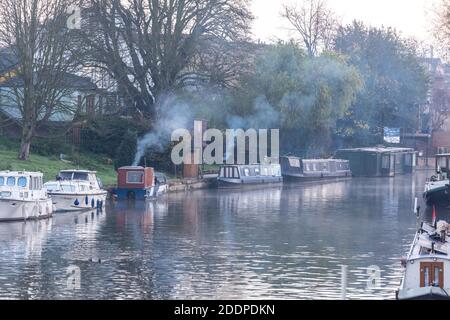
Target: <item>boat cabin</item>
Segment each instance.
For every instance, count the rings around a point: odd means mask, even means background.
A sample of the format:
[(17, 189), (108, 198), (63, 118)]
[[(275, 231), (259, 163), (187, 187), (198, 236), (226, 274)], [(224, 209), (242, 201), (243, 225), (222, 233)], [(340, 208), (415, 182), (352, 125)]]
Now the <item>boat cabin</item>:
[(119, 200), (135, 199), (139, 199), (144, 200), (148, 190), (155, 186), (155, 184), (167, 183), (165, 177), (164, 180), (161, 174), (155, 174), (154, 169), (150, 167), (132, 166), (122, 167), (118, 169), (118, 186), (115, 192), (116, 195)]
[(218, 178), (219, 186), (223, 184), (250, 184), (269, 183), (282, 182), (281, 168), (279, 164), (253, 164), (251, 165), (225, 165), (221, 166)]
[(449, 235), (449, 226), (447, 222), (443, 221), (438, 221), (436, 228), (426, 223), (422, 223), (420, 230), (416, 235), (407, 257), (404, 263), (405, 271), (400, 288), (397, 294), (397, 299), (412, 299), (435, 298), (443, 297), (449, 299), (447, 292), (450, 288), (450, 247), (448, 239)]
[(450, 154), (438, 154), (435, 156), (436, 162), (436, 170), (442, 173), (446, 173), (448, 176), (450, 172)]
[(313, 179), (328, 178), (351, 177), (352, 173), (350, 170), (350, 165), (348, 160), (334, 159), (303, 159), (296, 157), (281, 157), (280, 160), (283, 177), (295, 179)]
[(97, 176), (97, 172), (93, 171), (81, 170), (64, 170), (60, 171), (56, 179), (58, 181), (84, 181), (89, 182), (93, 189), (102, 189), (103, 185), (101, 181)]
[(336, 152), (336, 157), (343, 159), (349, 160), (351, 169), (354, 176), (379, 177), (392, 177), (397, 175), (413, 173), (415, 169), (417, 160), (417, 153), (414, 149), (408, 148), (393, 148), (376, 147), (372, 148), (341, 149)]
[(4, 171), (0, 171), (0, 199), (20, 199), (27, 200), (40, 199), (46, 197), (46, 191), (43, 187), (43, 174), (35, 172), (20, 172)]

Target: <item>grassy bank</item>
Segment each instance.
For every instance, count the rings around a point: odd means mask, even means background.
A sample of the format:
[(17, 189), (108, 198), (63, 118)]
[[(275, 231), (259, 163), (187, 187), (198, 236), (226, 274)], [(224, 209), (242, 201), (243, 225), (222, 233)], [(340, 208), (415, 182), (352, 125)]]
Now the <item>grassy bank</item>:
[(45, 181), (53, 180), (60, 170), (69, 169), (84, 169), (97, 171), (105, 186), (111, 186), (116, 184), (116, 173), (112, 164), (107, 164), (107, 159), (97, 155), (88, 155), (86, 154), (74, 156), (68, 158), (73, 162), (69, 163), (60, 160), (58, 156), (43, 156), (32, 154), (29, 161), (20, 161), (17, 159), (18, 145), (0, 139), (0, 170), (15, 170), (38, 171), (44, 174)]

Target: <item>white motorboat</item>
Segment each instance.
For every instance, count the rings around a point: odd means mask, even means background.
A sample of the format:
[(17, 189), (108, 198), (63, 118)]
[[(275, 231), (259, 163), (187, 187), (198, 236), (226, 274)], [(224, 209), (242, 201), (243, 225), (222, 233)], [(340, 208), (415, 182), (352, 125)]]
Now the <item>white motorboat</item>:
[(36, 172), (2, 171), (0, 171), (0, 221), (10, 221), (48, 218), (52, 216), (54, 210), (51, 199), (43, 185), (43, 174)]
[(102, 185), (101, 180), (97, 177), (96, 172), (83, 170), (62, 170), (59, 174), (56, 180), (48, 182), (45, 185), (52, 200), (56, 211), (61, 212), (86, 210), (90, 210), (103, 207), (107, 197), (107, 191), (102, 189)]
[(403, 278), (397, 294), (397, 300), (450, 300), (450, 243), (448, 240), (450, 229), (449, 224), (444, 221), (439, 221), (435, 227), (423, 222), (415, 237), (413, 243), (407, 256), (403, 263), (405, 269)]

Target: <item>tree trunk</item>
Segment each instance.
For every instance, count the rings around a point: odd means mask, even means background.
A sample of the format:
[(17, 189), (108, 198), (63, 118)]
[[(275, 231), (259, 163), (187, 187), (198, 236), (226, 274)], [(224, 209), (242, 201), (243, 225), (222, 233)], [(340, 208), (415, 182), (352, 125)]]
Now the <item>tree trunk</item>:
[(29, 125), (24, 125), (22, 131), (22, 135), (20, 148), (19, 152), (18, 159), (24, 161), (29, 159), (30, 153), (31, 142), (34, 134), (34, 131), (33, 126)]

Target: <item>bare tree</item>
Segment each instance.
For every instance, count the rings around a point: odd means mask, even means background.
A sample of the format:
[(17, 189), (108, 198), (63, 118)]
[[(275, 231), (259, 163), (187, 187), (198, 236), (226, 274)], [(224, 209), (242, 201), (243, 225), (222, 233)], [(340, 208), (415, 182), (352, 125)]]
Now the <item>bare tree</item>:
[(21, 143), (18, 158), (25, 161), (29, 158), (31, 142), (39, 126), (48, 121), (56, 111), (66, 107), (64, 100), (67, 93), (63, 85), (66, 74), (75, 64), (68, 55), (70, 40), (66, 26), (68, 14), (66, 13), (71, 0), (1, 0), (0, 5), (0, 43), (9, 61), (13, 74), (7, 87), (1, 91), (17, 106), (21, 114), (20, 121), (22, 129)]
[(441, 1), (434, 6), (434, 12), (432, 24), (432, 28), (433, 34), (438, 51), (442, 51), (442, 55), (446, 56), (448, 58), (450, 50), (450, 0), (439, 0)]
[(433, 131), (438, 131), (442, 129), (449, 118), (450, 114), (450, 103), (448, 94), (446, 90), (442, 89), (434, 90), (430, 108), (432, 127)]
[[(234, 56), (222, 44), (245, 41), (249, 30), (251, 16), (248, 9), (248, 0), (91, 0), (85, 10), (88, 23), (82, 27), (82, 42), (86, 51), (81, 54), (90, 60), (91, 66), (105, 69), (117, 82), (118, 89), (124, 93), (129, 105), (134, 105), (137, 109), (151, 117), (155, 116), (155, 102), (162, 93), (181, 87), (194, 81), (198, 82), (213, 79), (212, 75), (207, 71), (212, 69), (203, 63), (206, 58), (210, 63), (214, 59), (223, 64), (227, 58)], [(235, 75), (235, 70), (228, 69), (224, 64), (215, 70), (224, 70), (220, 77), (215, 75), (218, 80), (229, 81), (231, 76)]]
[(327, 6), (325, 0), (303, 0), (300, 6), (288, 4), (285, 4), (283, 8), (282, 17), (286, 18), (295, 30), (300, 36), (302, 41), (305, 46), (309, 56), (313, 56), (317, 55), (320, 49), (330, 49), (334, 33), (338, 24), (335, 15)]

